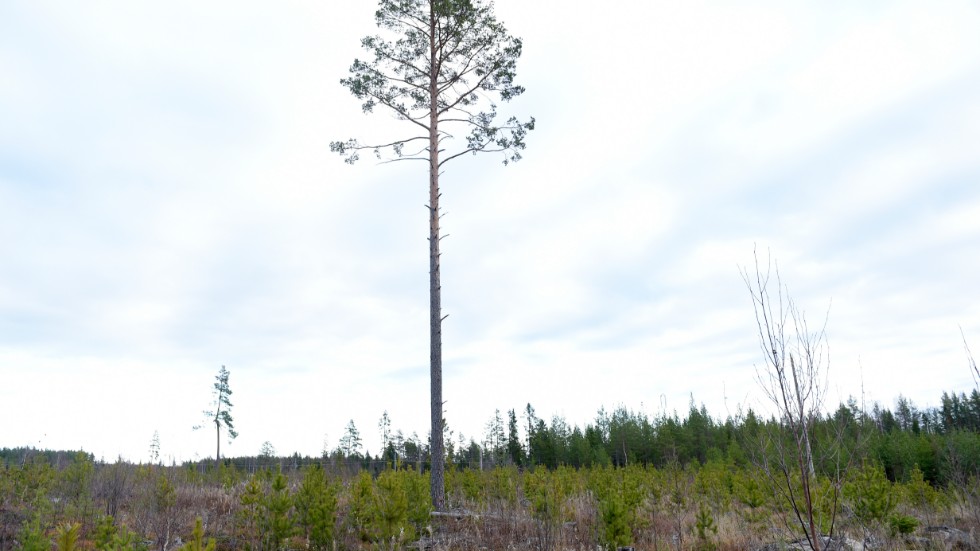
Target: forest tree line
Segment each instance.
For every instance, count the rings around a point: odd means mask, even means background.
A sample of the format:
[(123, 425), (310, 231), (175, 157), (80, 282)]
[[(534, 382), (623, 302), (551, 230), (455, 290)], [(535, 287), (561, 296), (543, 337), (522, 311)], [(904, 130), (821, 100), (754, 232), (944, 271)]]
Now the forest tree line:
[[(611, 412), (601, 409), (594, 420), (583, 428), (571, 425), (558, 415), (545, 422), (529, 403), (520, 414), (511, 408), (504, 416), (498, 411), (487, 424), (482, 440), (457, 440), (448, 450), (450, 460), (458, 468), (487, 468), (499, 465), (515, 465), (522, 468), (570, 466), (575, 467), (644, 465), (660, 468), (675, 463), (683, 466), (689, 463), (723, 459), (740, 466), (746, 465), (760, 433), (780, 422), (773, 417), (763, 419), (750, 409), (722, 420), (710, 415), (704, 405), (697, 407), (693, 399), (685, 417), (676, 414), (652, 416), (620, 406)], [(953, 467), (975, 471), (980, 464), (980, 391), (969, 393), (944, 392), (937, 407), (918, 408), (910, 399), (899, 396), (893, 410), (876, 402), (867, 412), (852, 398), (815, 423), (817, 439), (843, 438), (839, 444), (859, 461), (868, 460), (880, 464), (891, 481), (905, 481), (916, 464), (922, 471), (926, 480), (935, 485), (944, 485), (951, 479)], [(396, 437), (389, 441), (380, 459), (386, 462), (425, 460), (425, 449), (416, 441)], [(952, 452), (964, 464), (952, 465), (948, 459)], [(364, 459), (373, 460), (368, 453)]]
[[(543, 468), (641, 465), (660, 468), (672, 464), (705, 463), (710, 460), (724, 460), (739, 466), (747, 465), (758, 433), (778, 423), (777, 418), (761, 418), (752, 410), (722, 419), (711, 416), (704, 405), (696, 406), (693, 399), (684, 418), (676, 412), (652, 416), (620, 406), (610, 412), (601, 408), (593, 421), (581, 428), (556, 415), (546, 422), (529, 403), (521, 410), (497, 411), (486, 425), (481, 440), (456, 437), (446, 424), (447, 459), (455, 469), (515, 466), (522, 468)], [(843, 428), (844, 446), (858, 460), (870, 460), (881, 465), (890, 481), (905, 481), (916, 464), (928, 482), (939, 487), (949, 482), (954, 467), (976, 470), (980, 467), (980, 392), (943, 392), (938, 406), (921, 408), (900, 395), (892, 409), (875, 402), (866, 412), (853, 397), (815, 423), (817, 438), (834, 438)], [(259, 455), (222, 458), (223, 464), (245, 470), (271, 467), (296, 469), (325, 459), (351, 468), (377, 471), (394, 465), (426, 471), (431, 460), (428, 442), (416, 434), (406, 437), (401, 430), (390, 430), (391, 422), (386, 413), (379, 424), (384, 444), (384, 453), (364, 452), (361, 433), (351, 421), (338, 445), (320, 456), (278, 455), (268, 441)], [(0, 450), (0, 461), (7, 466), (21, 465), (28, 459), (46, 462), (58, 468), (75, 460), (77, 452), (17, 448)], [(184, 462), (187, 468), (206, 468), (205, 462)], [(949, 456), (954, 451), (959, 464), (951, 466)]]

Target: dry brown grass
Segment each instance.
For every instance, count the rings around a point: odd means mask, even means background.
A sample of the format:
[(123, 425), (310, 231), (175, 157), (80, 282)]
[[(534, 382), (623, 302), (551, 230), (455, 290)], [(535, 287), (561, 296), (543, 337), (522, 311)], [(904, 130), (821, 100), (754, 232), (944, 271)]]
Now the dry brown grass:
[[(516, 486), (507, 491), (487, 485), (481, 495), (467, 500), (459, 490), (450, 500), (461, 514), (434, 517), (421, 542), (365, 542), (348, 521), (350, 505), (346, 489), (338, 495), (336, 530), (337, 549), (364, 550), (419, 547), (435, 550), (586, 551), (599, 550), (601, 529), (596, 498), (583, 486), (574, 486), (546, 511), (534, 513), (533, 498), (526, 497), (518, 476)], [(243, 472), (235, 479), (218, 480), (181, 468), (154, 468), (132, 473), (119, 499), (116, 521), (154, 543), (154, 548), (172, 548), (178, 537), (187, 542), (197, 516), (204, 521), (206, 536), (216, 538), (220, 550), (241, 550), (245, 544), (239, 516), (247, 477)], [(684, 498), (670, 497), (670, 492), (651, 490), (637, 511), (632, 528), (632, 542), (637, 551), (698, 551), (710, 547), (720, 551), (755, 550), (771, 543), (798, 539), (792, 523), (787, 527), (785, 516), (768, 505), (752, 510), (733, 497), (704, 499), (689, 483), (680, 489)], [(904, 501), (896, 511), (915, 517), (922, 523), (913, 540), (890, 536), (886, 526), (861, 526), (845, 508), (839, 517), (835, 531), (857, 541), (869, 537), (880, 551), (905, 550), (917, 545), (934, 549), (952, 549), (959, 544), (944, 540), (941, 533), (926, 533), (926, 525), (946, 525), (960, 530), (975, 542), (980, 533), (971, 504), (955, 500), (950, 504), (925, 508)], [(717, 530), (707, 542), (698, 540), (695, 525), (699, 503), (709, 508)], [(13, 524), (25, 516), (19, 511), (0, 503), (0, 521), (6, 519), (6, 542), (10, 544), (17, 533)], [(160, 475), (166, 477), (174, 487), (172, 504), (161, 508), (153, 499)], [(289, 486), (295, 492), (302, 478), (302, 472), (288, 472)], [(295, 536), (286, 543), (288, 549), (305, 549), (304, 537)], [(330, 476), (344, 484), (350, 483), (349, 474), (334, 472)], [(83, 539), (91, 543), (93, 533), (83, 533)]]

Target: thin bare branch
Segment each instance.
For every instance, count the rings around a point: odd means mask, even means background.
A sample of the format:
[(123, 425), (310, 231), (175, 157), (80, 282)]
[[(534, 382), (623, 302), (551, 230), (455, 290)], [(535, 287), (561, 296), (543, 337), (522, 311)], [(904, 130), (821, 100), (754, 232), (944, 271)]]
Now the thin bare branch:
[(968, 365), (975, 383), (975, 387), (980, 391), (980, 371), (977, 366), (976, 362), (967, 342), (962, 326), (960, 326), (961, 337), (967, 357)]
[(455, 107), (467, 99), (472, 92), (480, 88), (485, 81), (491, 76), (491, 72), (488, 72), (480, 78), (478, 82), (462, 94), (459, 94), (457, 98), (446, 106), (438, 111), (439, 116), (440, 115)]
[(399, 157), (383, 160), (376, 164), (381, 165), (404, 161), (428, 161), (428, 157), (408, 156)]
[(399, 140), (385, 144), (373, 145), (359, 145), (348, 146), (347, 149), (358, 150), (368, 150), (383, 149), (405, 144), (419, 140), (427, 140), (427, 137), (419, 137), (415, 137)]

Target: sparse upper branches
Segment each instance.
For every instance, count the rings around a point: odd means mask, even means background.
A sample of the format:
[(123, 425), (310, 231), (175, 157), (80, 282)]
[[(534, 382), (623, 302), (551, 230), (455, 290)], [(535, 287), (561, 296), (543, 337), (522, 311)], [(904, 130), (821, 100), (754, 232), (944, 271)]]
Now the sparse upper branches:
[[(377, 25), (388, 33), (363, 38), (362, 45), (371, 55), (370, 61), (356, 59), (350, 68), (350, 76), (340, 81), (362, 104), (363, 111), (370, 114), (378, 106), (386, 107), (400, 120), (408, 121), (423, 131), (431, 130), (434, 109), (438, 136), (443, 138), (461, 137), (448, 151), (439, 165), (466, 153), (504, 152), (504, 164), (520, 159), (527, 132), (534, 128), (533, 117), (524, 122), (512, 116), (503, 124), (495, 122), (498, 114), (493, 96), (507, 102), (525, 91), (515, 83), (517, 61), (522, 53), (522, 40), (511, 36), (493, 14), (493, 4), (463, 0), (382, 0), (376, 13)], [(380, 160), (425, 159), (428, 147), (415, 152), (404, 150), (408, 143), (428, 136), (411, 136), (404, 139), (381, 144), (363, 144), (355, 139), (331, 142), (331, 150), (342, 155), (348, 163), (356, 162), (362, 150), (372, 150)], [(440, 141), (440, 148), (450, 146)]]
[[(794, 428), (804, 427), (814, 416), (819, 414), (825, 399), (829, 358), (826, 336), (826, 317), (822, 326), (816, 331), (811, 330), (803, 312), (797, 308), (780, 279), (778, 268), (769, 264), (763, 272), (756, 257), (755, 275), (751, 275), (745, 270), (742, 275), (752, 295), (760, 345), (764, 354), (767, 370), (757, 370), (757, 379), (767, 397), (776, 406), (782, 417), (783, 422)], [(771, 289), (771, 283), (775, 285), (775, 293)]]

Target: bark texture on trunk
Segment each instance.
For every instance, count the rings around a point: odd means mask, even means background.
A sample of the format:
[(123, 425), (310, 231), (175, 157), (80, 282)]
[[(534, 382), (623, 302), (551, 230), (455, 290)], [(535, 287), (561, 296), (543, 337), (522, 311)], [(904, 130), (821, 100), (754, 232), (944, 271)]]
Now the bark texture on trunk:
[(436, 19), (435, 8), (430, 2), (430, 71), (429, 92), (430, 100), (429, 135), (429, 245), (430, 267), (430, 350), (431, 422), (431, 496), (434, 509), (438, 511), (444, 510), (444, 465), (442, 375), (441, 310), (439, 200), (438, 86), (438, 54), (436, 42)]

